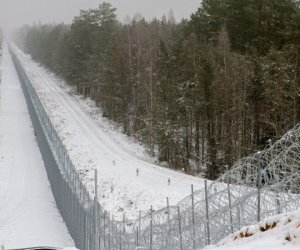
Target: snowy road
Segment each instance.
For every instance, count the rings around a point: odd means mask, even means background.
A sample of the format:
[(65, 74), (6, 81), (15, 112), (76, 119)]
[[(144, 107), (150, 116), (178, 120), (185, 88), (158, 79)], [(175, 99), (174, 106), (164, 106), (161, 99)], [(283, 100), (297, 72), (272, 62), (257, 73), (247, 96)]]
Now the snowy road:
[(75, 246), (71, 239), (56, 207), (54, 199), (49, 184), (41, 155), (36, 142), (25, 100), (11, 57), (6, 46), (4, 48), (1, 67), (2, 73), (2, 80), (0, 86), (0, 245), (4, 245), (7, 248), (14, 248), (34, 246), (56, 246), (60, 247)]
[[(183, 198), (190, 194), (191, 184), (195, 184), (195, 189), (203, 188), (203, 180), (199, 178), (194, 177), (177, 172), (152, 164), (142, 152), (140, 146), (132, 142), (121, 133), (112, 129), (109, 123), (103, 119), (100, 115), (92, 117), (89, 113), (94, 111), (87, 102), (71, 95), (66, 91), (66, 87), (61, 87), (61, 82), (31, 60), (31, 58), (15, 48), (17, 55), (22, 63), (53, 123), (68, 151), (71, 158), (77, 169), (85, 173), (84, 180), (87, 185), (93, 185), (93, 169), (97, 167), (99, 174), (99, 182), (101, 197), (99, 197), (100, 203), (109, 211), (113, 212), (118, 218), (122, 218), (123, 213), (129, 218), (136, 218), (140, 209), (143, 212), (149, 211), (151, 204), (155, 210), (166, 206), (166, 197), (169, 197), (170, 203), (174, 205)], [(139, 168), (139, 177), (135, 172)], [(172, 182), (168, 186), (168, 178)]]

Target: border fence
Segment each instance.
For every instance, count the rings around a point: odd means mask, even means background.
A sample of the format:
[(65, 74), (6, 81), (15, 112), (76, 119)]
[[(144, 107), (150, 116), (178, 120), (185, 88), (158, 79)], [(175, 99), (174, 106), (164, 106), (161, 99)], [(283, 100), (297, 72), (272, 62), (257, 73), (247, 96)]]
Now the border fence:
[(11, 53), (22, 85), (33, 124), (57, 206), (75, 242), (77, 248), (84, 250), (135, 250), (139, 249), (156, 250), (180, 250), (199, 249), (209, 244), (213, 244), (244, 226), (252, 224), (269, 216), (284, 212), (293, 211), (300, 207), (300, 124), (297, 125), (274, 144), (270, 144), (265, 150), (241, 159), (227, 172), (216, 181), (209, 184), (205, 181), (203, 189), (195, 191), (191, 185), (191, 194), (174, 206), (170, 206), (167, 198), (165, 207), (157, 211), (149, 208), (149, 213), (134, 220), (115, 220), (112, 214), (102, 208), (97, 198), (97, 173), (95, 169), (95, 189), (93, 198), (84, 185), (46, 111), (17, 56), (11, 48)]

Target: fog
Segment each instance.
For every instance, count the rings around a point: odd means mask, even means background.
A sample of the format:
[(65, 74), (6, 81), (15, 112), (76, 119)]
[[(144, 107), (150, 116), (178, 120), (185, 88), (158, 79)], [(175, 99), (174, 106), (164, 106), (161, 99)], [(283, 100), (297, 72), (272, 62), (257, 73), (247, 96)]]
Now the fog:
[[(41, 22), (42, 23), (56, 23), (61, 22), (70, 23), (73, 19), (73, 17), (79, 14), (80, 9), (96, 8), (101, 1), (99, 0), (0, 0), (0, 26), (7, 30), (21, 26), (24, 24), (29, 24)], [(160, 18), (163, 14), (167, 14), (172, 9), (174, 13), (176, 20), (180, 20), (182, 18), (188, 18), (192, 12), (196, 11), (201, 1), (199, 0), (108, 0), (105, 2), (110, 2), (113, 6), (117, 8), (117, 13), (119, 21), (124, 21), (127, 16), (133, 17), (137, 12), (148, 19), (155, 17)]]

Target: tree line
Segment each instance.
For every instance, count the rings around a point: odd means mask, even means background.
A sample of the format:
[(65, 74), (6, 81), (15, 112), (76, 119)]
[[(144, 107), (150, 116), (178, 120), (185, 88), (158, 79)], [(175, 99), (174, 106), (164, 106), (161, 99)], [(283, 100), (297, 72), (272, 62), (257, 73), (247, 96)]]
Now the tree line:
[(136, 137), (147, 146), (149, 152), (170, 168), (183, 170), (188, 173), (202, 175), (210, 179), (215, 179), (238, 159), (264, 147), (300, 121), (300, 8), (299, 1), (293, 0), (203, 0), (201, 5), (190, 19), (176, 22), (172, 12), (160, 19), (146, 20), (140, 15), (121, 23), (116, 19), (116, 9), (108, 3), (101, 3), (98, 8), (82, 11), (70, 24), (24, 26), (19, 30), (15, 38), (16, 42), (37, 61), (54, 72), (75, 88), (78, 93), (91, 98), (102, 108), (104, 116), (120, 124), (126, 134)]

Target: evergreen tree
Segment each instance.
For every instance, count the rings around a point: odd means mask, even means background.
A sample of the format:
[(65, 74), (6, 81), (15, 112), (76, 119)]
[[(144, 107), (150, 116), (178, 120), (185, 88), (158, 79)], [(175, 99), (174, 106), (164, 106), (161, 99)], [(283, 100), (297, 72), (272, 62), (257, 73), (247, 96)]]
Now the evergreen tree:
[(59, 75), (86, 97), (90, 96), (103, 109), (103, 115), (121, 124), (125, 133), (136, 137), (146, 145), (153, 156), (157, 152), (160, 161), (167, 163), (169, 167), (203, 175), (211, 179), (217, 178), (228, 167), (241, 157), (265, 147), (268, 139), (275, 139), (300, 120), (300, 70), (299, 61), (300, 15), (299, 0), (204, 0), (198, 10), (187, 20), (176, 23), (171, 12), (168, 19), (164, 16), (161, 20), (146, 21), (141, 15), (137, 15), (125, 24), (117, 22), (115, 10), (109, 3), (101, 3), (98, 8), (83, 11), (76, 17), (71, 25), (37, 25), (23, 27), (16, 36), (17, 44), (31, 54), (33, 58)]

